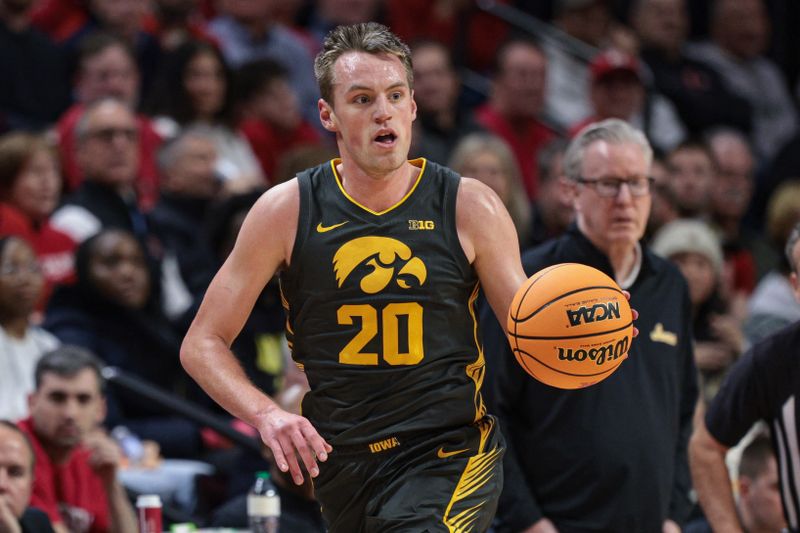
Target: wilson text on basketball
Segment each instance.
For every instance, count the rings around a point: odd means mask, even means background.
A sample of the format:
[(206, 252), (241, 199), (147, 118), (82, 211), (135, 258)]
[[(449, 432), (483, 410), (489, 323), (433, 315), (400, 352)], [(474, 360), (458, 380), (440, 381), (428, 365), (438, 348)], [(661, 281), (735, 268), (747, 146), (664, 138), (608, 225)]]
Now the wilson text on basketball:
[(562, 347), (557, 347), (558, 353), (558, 358), (561, 360), (582, 362), (587, 359), (593, 360), (597, 365), (601, 365), (608, 361), (616, 359), (627, 353), (629, 341), (627, 336), (616, 342), (595, 348), (574, 350), (571, 348), (566, 349)]

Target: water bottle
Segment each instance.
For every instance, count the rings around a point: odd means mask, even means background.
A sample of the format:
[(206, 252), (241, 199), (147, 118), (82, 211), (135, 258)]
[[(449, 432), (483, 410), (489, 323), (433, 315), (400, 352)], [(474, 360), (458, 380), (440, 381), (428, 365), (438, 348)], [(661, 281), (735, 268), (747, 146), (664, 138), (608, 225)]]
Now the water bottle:
[(268, 472), (258, 472), (256, 475), (256, 480), (247, 498), (247, 508), (250, 531), (253, 533), (277, 533), (279, 524), (280, 514), (280, 498)]

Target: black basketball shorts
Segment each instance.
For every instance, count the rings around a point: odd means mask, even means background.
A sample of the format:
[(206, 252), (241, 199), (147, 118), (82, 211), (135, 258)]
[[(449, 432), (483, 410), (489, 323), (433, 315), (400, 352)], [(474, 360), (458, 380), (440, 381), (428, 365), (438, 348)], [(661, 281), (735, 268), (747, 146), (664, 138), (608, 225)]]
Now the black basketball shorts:
[(314, 481), (316, 495), (322, 506), (322, 512), (331, 533), (407, 533), (435, 532), (462, 533), (486, 531), (494, 517), (503, 482), (502, 459), (505, 450), (503, 438), (493, 417), (487, 416), (474, 425), (423, 436), (386, 436), (371, 444), (349, 447), (340, 446), (334, 449), (326, 463), (320, 463), (320, 474)]

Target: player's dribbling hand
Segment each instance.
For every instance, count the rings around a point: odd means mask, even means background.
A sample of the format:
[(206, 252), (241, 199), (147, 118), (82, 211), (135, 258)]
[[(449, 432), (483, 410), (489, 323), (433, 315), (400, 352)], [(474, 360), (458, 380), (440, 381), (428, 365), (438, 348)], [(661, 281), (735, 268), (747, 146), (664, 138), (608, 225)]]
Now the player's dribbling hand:
[(271, 450), (278, 468), (284, 472), (288, 471), (297, 485), (303, 485), (303, 475), (297, 458), (298, 454), (306, 469), (312, 477), (316, 477), (319, 473), (317, 461), (325, 462), (332, 448), (318, 433), (308, 420), (304, 417), (290, 413), (276, 406), (271, 408), (262, 416), (257, 428), (263, 441)]
[[(635, 309), (631, 308), (632, 316), (634, 323), (638, 319), (639, 313)], [(622, 290), (622, 292), (625, 296), (629, 302), (631, 297), (630, 292), (626, 290)], [(632, 335), (634, 338), (638, 336), (639, 332), (638, 328), (634, 325), (633, 329), (633, 333)]]

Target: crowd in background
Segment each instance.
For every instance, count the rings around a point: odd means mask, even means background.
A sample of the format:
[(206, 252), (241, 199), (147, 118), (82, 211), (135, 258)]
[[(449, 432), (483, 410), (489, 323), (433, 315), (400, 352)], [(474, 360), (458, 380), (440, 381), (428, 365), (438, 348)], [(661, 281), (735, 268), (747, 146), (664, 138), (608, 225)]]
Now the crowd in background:
[[(186, 376), (179, 363), (180, 342), (211, 279), (231, 250), (244, 216), (262, 191), (336, 155), (334, 139), (319, 126), (313, 59), (326, 33), (337, 25), (373, 20), (385, 23), (412, 47), (417, 114), (411, 157), (426, 157), (488, 184), (505, 202), (525, 249), (562, 234), (574, 220), (562, 182), (562, 157), (570, 138), (592, 121), (619, 117), (645, 132), (655, 150), (651, 214), (646, 238), (655, 252), (675, 262), (688, 282), (702, 400), (711, 400), (729, 368), (751, 343), (800, 318), (800, 304), (793, 297), (790, 274), (800, 261), (800, 246), (794, 249), (794, 266), (783, 252), (792, 229), (800, 220), (800, 145), (797, 41), (790, 38), (800, 13), (790, 0), (603, 0), (499, 1), (551, 25), (551, 30), (594, 51), (587, 59), (557, 40), (534, 36), (465, 0), (0, 0), (0, 413), (0, 419), (23, 421), (31, 415), (27, 396), (37, 388), (34, 373), (38, 359), (61, 344), (83, 347), (103, 362), (214, 411), (214, 404)], [(177, 479), (186, 486), (164, 488), (168, 503), (208, 522), (222, 508), (223, 526), (244, 520), (241, 500), (255, 470), (269, 466), (241, 455), (220, 434), (112, 387), (106, 390), (107, 412), (102, 425), (124, 445), (123, 433), (151, 446), (149, 463), (140, 455), (123, 459), (133, 488), (136, 468), (152, 480)], [(249, 376), (267, 393), (278, 394), (300, 382), (283, 338), (284, 316), (277, 282), (268, 285), (233, 348)], [(169, 461), (188, 460), (179, 476)], [(297, 498), (307, 503), (313, 496), (308, 489)]]

